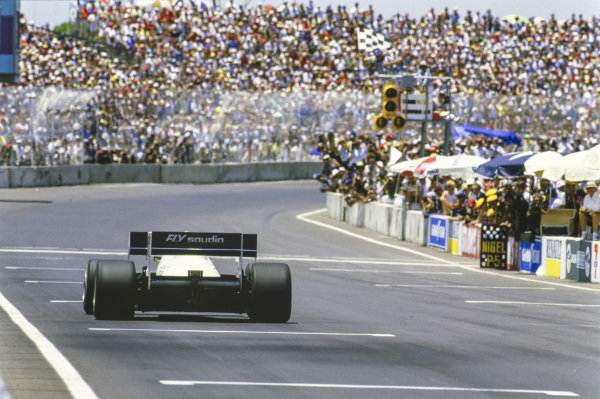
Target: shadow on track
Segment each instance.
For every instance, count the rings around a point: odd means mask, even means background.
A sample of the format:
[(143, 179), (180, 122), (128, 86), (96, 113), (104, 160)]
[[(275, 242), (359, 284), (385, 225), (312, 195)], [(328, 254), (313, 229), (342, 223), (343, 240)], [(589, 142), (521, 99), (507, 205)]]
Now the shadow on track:
[[(139, 322), (178, 322), (214, 323), (241, 324), (265, 324), (263, 323), (256, 323), (252, 321), (245, 315), (212, 315), (190, 314), (158, 314), (147, 313), (143, 314), (136, 314), (134, 317), (134, 321)], [(284, 324), (298, 324), (293, 322), (288, 322)]]
[(23, 203), (42, 204), (52, 204), (53, 202), (54, 201), (44, 200), (6, 200), (0, 199), (0, 203)]

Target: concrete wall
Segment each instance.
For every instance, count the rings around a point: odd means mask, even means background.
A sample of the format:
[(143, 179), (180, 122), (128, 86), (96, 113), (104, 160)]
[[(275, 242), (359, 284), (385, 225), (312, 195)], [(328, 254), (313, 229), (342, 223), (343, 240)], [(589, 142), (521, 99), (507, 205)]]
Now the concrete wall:
[(176, 184), (200, 184), (286, 180), (311, 179), (313, 174), (321, 171), (322, 163), (318, 162), (267, 162), (263, 163), (237, 164), (170, 165), (143, 164), (125, 165), (121, 164), (64, 166), (54, 167), (14, 167), (0, 168), (0, 188), (37, 187), (116, 183), (153, 183)]

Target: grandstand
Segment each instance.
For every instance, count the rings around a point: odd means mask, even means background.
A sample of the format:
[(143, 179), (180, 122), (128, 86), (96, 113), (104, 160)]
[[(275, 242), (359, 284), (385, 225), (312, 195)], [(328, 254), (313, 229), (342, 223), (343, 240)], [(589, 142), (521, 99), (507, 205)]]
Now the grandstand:
[[(1, 87), (0, 158), (5, 165), (38, 164), (52, 165), (85, 162), (162, 162), (169, 163), (308, 159), (319, 135), (355, 131), (371, 134), (371, 117), (377, 113), (379, 80), (374, 76), (376, 66), (357, 49), (357, 30), (366, 27), (381, 34), (392, 45), (384, 66), (391, 73), (426, 73), (432, 76), (452, 76), (450, 91), (453, 96), (453, 117), (457, 122), (511, 130), (524, 137), (578, 137), (588, 146), (598, 133), (600, 80), (600, 44), (600, 17), (573, 16), (566, 21), (507, 19), (487, 13), (442, 10), (417, 17), (401, 14), (377, 17), (369, 7), (366, 12), (340, 7), (314, 7), (301, 3), (276, 7), (258, 5), (246, 8), (229, 2), (224, 6), (176, 3), (169, 8), (129, 6), (110, 0), (101, 2), (81, 1), (69, 35), (57, 34), (21, 19), (19, 85)], [(49, 90), (63, 91), (64, 107), (39, 102)], [(443, 81), (433, 81), (436, 92), (445, 89)], [(402, 140), (413, 140), (411, 125)], [(429, 145), (435, 145), (438, 132), (433, 130)]]

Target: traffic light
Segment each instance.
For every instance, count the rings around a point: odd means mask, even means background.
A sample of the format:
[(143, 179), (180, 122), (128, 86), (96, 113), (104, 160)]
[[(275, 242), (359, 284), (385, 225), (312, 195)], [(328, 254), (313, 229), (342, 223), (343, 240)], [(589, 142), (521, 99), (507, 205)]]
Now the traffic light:
[(405, 129), (406, 123), (406, 118), (402, 115), (395, 115), (392, 119), (392, 130), (395, 131), (400, 131)]
[(398, 99), (399, 91), (397, 86), (393, 84), (388, 84), (383, 86), (383, 98), (382, 109), (384, 115), (393, 115), (397, 113), (398, 109)]
[(387, 130), (388, 120), (388, 119), (384, 114), (380, 114), (375, 116), (374, 121), (374, 130), (380, 130), (384, 131)]

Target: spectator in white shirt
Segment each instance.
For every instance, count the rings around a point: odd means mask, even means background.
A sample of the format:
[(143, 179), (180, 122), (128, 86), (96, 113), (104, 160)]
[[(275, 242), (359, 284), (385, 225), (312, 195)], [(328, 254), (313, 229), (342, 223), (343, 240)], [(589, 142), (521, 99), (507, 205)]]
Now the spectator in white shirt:
[(592, 228), (592, 240), (598, 240), (598, 229), (600, 221), (600, 195), (597, 190), (597, 186), (595, 182), (588, 182), (585, 187), (587, 194), (584, 198), (583, 203), (579, 211), (580, 225), (582, 229), (582, 234), (581, 239), (585, 238), (586, 230), (585, 225), (586, 227), (591, 220)]

